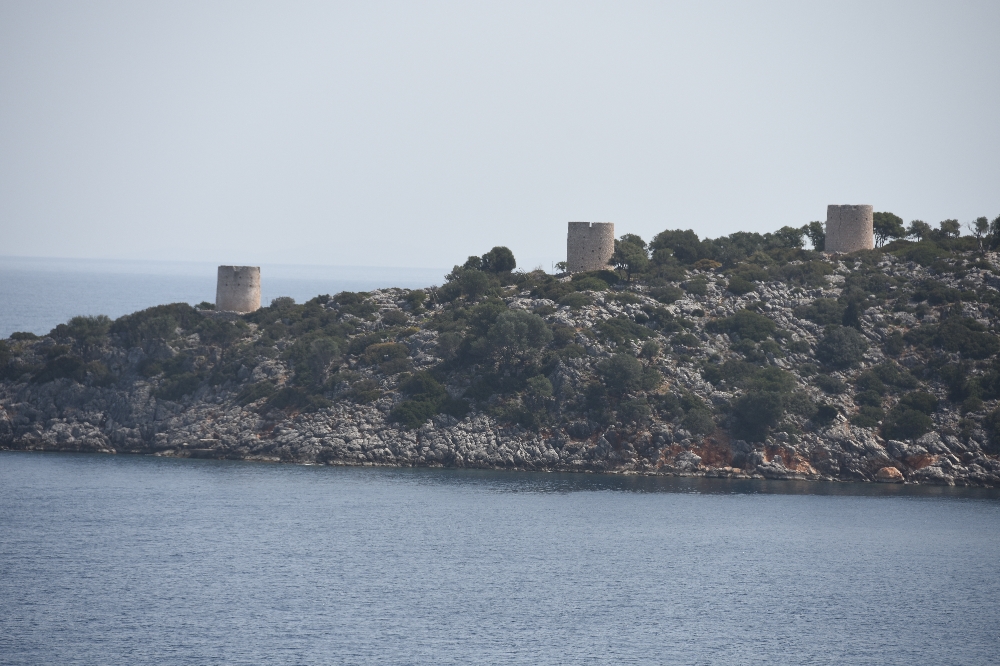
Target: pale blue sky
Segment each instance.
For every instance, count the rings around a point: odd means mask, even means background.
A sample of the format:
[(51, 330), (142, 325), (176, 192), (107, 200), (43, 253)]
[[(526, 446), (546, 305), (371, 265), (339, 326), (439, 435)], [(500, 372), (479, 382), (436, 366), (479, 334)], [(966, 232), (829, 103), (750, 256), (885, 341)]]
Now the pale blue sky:
[(509, 245), (526, 268), (563, 260), (568, 220), (615, 221), (618, 230), (648, 237), (665, 228), (693, 228), (703, 237), (822, 220), (828, 203), (866, 203), (926, 222), (1000, 215), (1000, 2), (915, 2), (453, 3), (0, 2), (0, 254), (256, 263), (447, 267), (499, 244)]

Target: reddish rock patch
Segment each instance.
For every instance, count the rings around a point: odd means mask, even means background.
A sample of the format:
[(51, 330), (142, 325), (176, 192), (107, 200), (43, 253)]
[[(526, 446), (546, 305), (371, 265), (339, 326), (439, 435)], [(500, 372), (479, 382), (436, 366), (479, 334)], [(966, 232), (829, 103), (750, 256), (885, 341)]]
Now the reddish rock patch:
[(733, 456), (729, 435), (720, 430), (704, 438), (700, 445), (692, 448), (692, 452), (701, 457), (703, 465), (710, 467), (727, 467), (731, 465)]
[(770, 463), (775, 456), (780, 456), (785, 468), (791, 471), (808, 474), (816, 473), (816, 471), (809, 462), (794, 450), (783, 446), (766, 446), (764, 452), (765, 460)]
[(877, 481), (887, 483), (900, 483), (904, 481), (903, 475), (896, 467), (886, 466), (878, 470), (876, 477)]
[(923, 468), (934, 464), (938, 459), (938, 455), (928, 454), (918, 454), (910, 456), (905, 459), (907, 464), (915, 470)]

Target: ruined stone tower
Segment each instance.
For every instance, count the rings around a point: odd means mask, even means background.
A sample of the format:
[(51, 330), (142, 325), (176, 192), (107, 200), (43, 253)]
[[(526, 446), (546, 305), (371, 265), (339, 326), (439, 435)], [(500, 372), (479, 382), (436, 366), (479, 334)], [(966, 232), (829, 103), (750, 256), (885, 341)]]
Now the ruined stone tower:
[(828, 205), (826, 225), (825, 253), (847, 253), (867, 249), (873, 249), (874, 245), (873, 228), (873, 207), (869, 205)]
[(567, 272), (578, 272), (598, 270), (607, 268), (607, 264), (614, 252), (614, 242), (615, 238), (614, 223), (608, 222), (568, 222), (567, 256)]
[(226, 311), (242, 313), (252, 312), (260, 308), (260, 268), (255, 266), (218, 266), (216, 305), (217, 311)]

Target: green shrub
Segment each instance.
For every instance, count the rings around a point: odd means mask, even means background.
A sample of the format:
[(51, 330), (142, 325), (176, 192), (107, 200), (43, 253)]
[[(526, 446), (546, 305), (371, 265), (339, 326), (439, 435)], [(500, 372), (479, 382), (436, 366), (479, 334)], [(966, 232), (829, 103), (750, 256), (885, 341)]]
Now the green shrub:
[(890, 356), (897, 356), (901, 354), (905, 348), (903, 335), (898, 331), (893, 331), (883, 343), (883, 349), (886, 354)]
[(443, 385), (438, 382), (430, 372), (422, 371), (411, 375), (403, 379), (399, 385), (399, 389), (404, 393), (415, 399), (435, 401), (442, 400), (448, 395)]
[(116, 337), (125, 348), (142, 346), (151, 342), (172, 340), (175, 336), (178, 328), (192, 330), (204, 321), (203, 316), (188, 303), (176, 303), (172, 304), (156, 306), (128, 315), (121, 316), (111, 324), (108, 332)]
[(739, 275), (734, 275), (728, 280), (727, 289), (728, 291), (736, 295), (743, 295), (754, 291), (755, 287), (754, 283)]
[(572, 284), (573, 288), (578, 292), (585, 291), (596, 291), (598, 292), (605, 291), (610, 288), (608, 283), (596, 277), (586, 277), (578, 281), (574, 281)]
[(701, 373), (704, 379), (717, 386), (724, 381), (737, 384), (754, 373), (758, 368), (752, 364), (744, 361), (736, 360), (727, 360), (723, 364), (711, 363), (705, 363), (701, 369)]
[(404, 299), (411, 309), (415, 313), (423, 309), (422, 307), (427, 295), (423, 290), (411, 290), (406, 293)]
[[(291, 361), (295, 374), (296, 383), (317, 386), (322, 385), (326, 379), (326, 372), (332, 362), (340, 358), (340, 345), (336, 339), (322, 335), (322, 331), (314, 331), (298, 338), (293, 345), (288, 348), (284, 354), (285, 358)], [(365, 348), (369, 348), (375, 345), (369, 345)]]
[(16, 341), (27, 341), (36, 340), (40, 337), (33, 333), (29, 332), (15, 332), (10, 335), (10, 339)]
[(346, 397), (356, 403), (363, 404), (373, 402), (382, 396), (382, 392), (379, 388), (378, 384), (372, 379), (363, 379), (354, 382), (346, 393)]
[(591, 305), (593, 302), (593, 298), (585, 292), (572, 292), (562, 297), (557, 301), (560, 306), (567, 306), (573, 309), (578, 309), (585, 306)]
[(976, 396), (971, 396), (964, 399), (961, 405), (961, 411), (964, 415), (970, 412), (979, 412), (984, 406), (983, 400)]
[(906, 341), (917, 346), (931, 346), (940, 348), (950, 352), (960, 352), (965, 358), (978, 359), (988, 358), (1000, 352), (1000, 340), (975, 319), (964, 317), (950, 317), (938, 325), (930, 324), (911, 329), (904, 337)]
[(489, 328), (485, 337), (477, 343), (477, 347), (492, 361), (497, 368), (505, 372), (516, 373), (532, 363), (540, 352), (553, 338), (553, 333), (543, 318), (535, 314), (522, 310), (509, 310), (501, 313)]
[(911, 296), (912, 300), (917, 302), (926, 301), (931, 305), (940, 305), (946, 303), (950, 303), (961, 302), (962, 298), (961, 292), (957, 289), (952, 288), (936, 280), (928, 279), (921, 282), (913, 292)]
[(185, 372), (171, 379), (168, 379), (162, 383), (154, 393), (156, 397), (168, 400), (175, 401), (180, 399), (184, 396), (194, 393), (202, 383), (202, 377), (193, 372)]
[(493, 273), (509, 273), (516, 268), (516, 260), (511, 250), (504, 246), (496, 246), (482, 256), (481, 263), (481, 270)]
[(237, 395), (236, 399), (239, 404), (244, 406), (257, 401), (262, 398), (267, 398), (274, 394), (276, 387), (271, 381), (263, 381), (245, 386)]
[(826, 277), (834, 272), (834, 268), (826, 261), (818, 260), (811, 260), (796, 264), (788, 264), (771, 269), (769, 279), (773, 281), (779, 281), (791, 284), (797, 284), (810, 287), (819, 287), (826, 284)]
[(914, 243), (894, 252), (895, 255), (909, 261), (913, 261), (921, 265), (926, 267), (931, 265), (947, 253), (934, 242), (929, 240), (921, 240), (920, 242)]
[(872, 370), (867, 370), (859, 375), (855, 381), (855, 383), (859, 391), (871, 391), (880, 396), (884, 394), (886, 390), (886, 386), (879, 376)]
[[(617, 274), (613, 271), (609, 269), (578, 273), (572, 275), (571, 282), (575, 290), (587, 289), (591, 289), (599, 291), (603, 291), (618, 283), (620, 280)], [(598, 287), (583, 287), (577, 286), (581, 283), (594, 284), (586, 281), (593, 279), (599, 280), (604, 284), (604, 288)]]
[(825, 364), (833, 367), (842, 368), (850, 367), (861, 361), (868, 348), (868, 341), (854, 328), (841, 326), (833, 326), (828, 328), (824, 336), (817, 346), (816, 351), (816, 358)]
[(564, 325), (557, 325), (552, 327), (553, 339), (553, 344), (557, 347), (562, 347), (574, 341), (576, 337), (576, 331), (573, 327)]
[(776, 326), (772, 320), (765, 316), (747, 309), (742, 309), (730, 316), (710, 322), (706, 328), (713, 332), (725, 333), (760, 342), (774, 333)]
[(385, 312), (381, 315), (382, 323), (385, 325), (394, 327), (404, 325), (409, 322), (409, 318), (405, 313), (400, 310), (390, 310)]
[[(31, 381), (39, 384), (63, 378), (67, 378), (80, 383), (87, 383), (93, 386), (108, 386), (114, 381), (114, 377), (105, 364), (99, 361), (84, 362), (81, 358), (71, 355), (58, 355), (48, 360), (45, 365), (34, 374)], [(0, 354), (0, 378), (14, 379), (24, 372), (6, 368), (2, 352)]]
[(32, 382), (39, 384), (62, 378), (69, 378), (78, 381), (82, 381), (84, 374), (84, 368), (85, 364), (82, 358), (75, 356), (63, 355), (49, 360), (32, 378)]
[(650, 243), (650, 247), (653, 251), (653, 262), (658, 263), (666, 263), (668, 258), (673, 258), (683, 264), (692, 264), (705, 256), (708, 250), (691, 229), (683, 231), (679, 230), (665, 230), (656, 235)]
[(823, 326), (841, 324), (843, 320), (846, 305), (837, 300), (829, 298), (817, 298), (811, 303), (807, 305), (797, 307), (794, 312), (797, 317), (808, 320)]
[(675, 345), (692, 348), (699, 347), (701, 344), (697, 337), (689, 333), (685, 332), (676, 334), (671, 339), (671, 343)]
[(860, 407), (859, 412), (850, 418), (850, 422), (854, 425), (865, 428), (876, 428), (885, 416), (885, 412), (879, 407), (865, 405)]
[(290, 387), (286, 386), (273, 394), (264, 405), (264, 409), (276, 409), (304, 413), (313, 412), (331, 406), (331, 402), (322, 396), (310, 393), (301, 387)]
[(767, 269), (759, 265), (751, 263), (742, 263), (733, 271), (732, 275), (740, 278), (748, 282), (756, 282), (767, 281), (770, 277)]
[(104, 315), (95, 316), (78, 316), (71, 318), (67, 324), (60, 324), (50, 332), (50, 336), (57, 339), (64, 338), (72, 338), (80, 344), (86, 346), (90, 346), (98, 344), (104, 340), (112, 324), (110, 318)]
[(381, 362), (378, 367), (378, 371), (386, 375), (394, 375), (403, 372), (408, 372), (413, 368), (409, 358), (404, 357), (402, 358), (396, 358)]
[(636, 304), (642, 302), (642, 299), (632, 292), (623, 291), (621, 292), (613, 293), (608, 296), (609, 299), (620, 304)]
[(771, 366), (760, 368), (752, 365), (753, 372), (738, 383), (748, 391), (770, 391), (784, 394), (789, 393), (795, 389), (795, 379), (792, 374), (777, 367)]
[(855, 402), (860, 405), (868, 405), (877, 407), (881, 407), (882, 403), (882, 394), (873, 390), (864, 390), (855, 395)]
[(598, 322), (593, 329), (604, 338), (615, 342), (621, 344), (629, 340), (645, 340), (652, 336), (652, 331), (647, 327), (633, 321), (626, 316), (620, 316)]
[(813, 381), (821, 390), (828, 394), (841, 394), (846, 391), (847, 385), (841, 380), (826, 374), (817, 374)]
[(241, 320), (232, 321), (216, 320), (205, 318), (195, 326), (195, 330), (198, 334), (201, 341), (206, 344), (213, 344), (227, 346), (249, 333), (249, 327), (245, 321)]
[(820, 403), (817, 407), (814, 415), (812, 418), (814, 424), (822, 427), (831, 424), (836, 418), (840, 411), (836, 406), (825, 403)]
[(995, 454), (1000, 452), (1000, 406), (990, 412), (983, 420), (983, 426), (990, 434), (990, 444), (989, 448), (991, 453)]
[(861, 373), (855, 381), (860, 390), (872, 390), (877, 392), (881, 395), (885, 393), (890, 389), (911, 389), (917, 387), (918, 381), (914, 376), (894, 363), (888, 362), (873, 367)]
[(925, 412), (908, 408), (900, 404), (895, 407), (887, 414), (882, 429), (883, 437), (890, 439), (915, 439), (930, 431), (933, 427), (933, 420)]
[(739, 438), (754, 442), (764, 441), (770, 428), (775, 427), (785, 413), (785, 397), (780, 393), (771, 391), (747, 392), (734, 401), (732, 415), (733, 419), (732, 428), (733, 435)]
[(379, 364), (396, 359), (400, 359), (407, 358), (409, 354), (408, 348), (404, 344), (392, 342), (370, 344), (365, 350), (361, 357), (362, 362), (369, 365)]
[(799, 339), (795, 340), (792, 340), (786, 343), (785, 348), (789, 353), (806, 354), (811, 351), (811, 347), (806, 341)]
[(423, 400), (411, 400), (402, 401), (391, 412), (391, 420), (399, 423), (408, 429), (414, 429), (419, 427), (429, 419), (438, 413), (438, 405), (434, 402)]
[(716, 425), (711, 412), (706, 409), (696, 408), (688, 411), (681, 420), (681, 425), (687, 430), (693, 434), (698, 435), (708, 435), (715, 431)]
[(707, 295), (707, 290), (708, 284), (705, 278), (699, 277), (685, 282), (681, 285), (684, 290), (690, 294), (701, 296)]
[(652, 391), (658, 388), (663, 382), (663, 377), (659, 370), (647, 366), (643, 371), (640, 389), (647, 391)]
[(655, 288), (650, 291), (650, 295), (659, 302), (666, 304), (671, 304), (684, 296), (684, 292), (680, 289), (673, 286), (669, 285)]
[(469, 406), (466, 401), (451, 399), (444, 387), (429, 373), (424, 371), (413, 374), (400, 382), (400, 391), (410, 397), (397, 405), (390, 414), (390, 419), (409, 429), (417, 428), (437, 413), (447, 413), (460, 419), (468, 412)]
[(381, 343), (384, 339), (382, 333), (371, 333), (356, 336), (349, 341), (347, 348), (347, 352), (352, 355), (361, 357), (365, 351), (370, 346)]
[(643, 366), (639, 360), (629, 354), (616, 354), (610, 358), (600, 361), (596, 368), (603, 380), (604, 384), (610, 392), (620, 395), (626, 392), (640, 389), (642, 384)]
[(643, 358), (650, 359), (656, 358), (661, 352), (660, 344), (654, 340), (647, 340), (642, 346), (640, 354)]
[(936, 339), (937, 345), (947, 351), (958, 351), (968, 358), (977, 359), (989, 358), (1000, 352), (1000, 339), (995, 335), (987, 331), (985, 326), (974, 319), (962, 317), (952, 317), (941, 323), (938, 329)]
[(914, 410), (929, 415), (936, 411), (938, 406), (938, 399), (932, 394), (925, 392), (912, 392), (903, 396), (900, 400), (899, 404), (905, 408)]
[(364, 292), (348, 292), (344, 291), (335, 295), (332, 300), (336, 305), (338, 311), (342, 314), (348, 314), (363, 318), (373, 313), (377, 310), (377, 306), (368, 299), (368, 294)]
[(648, 420), (651, 414), (651, 410), (645, 397), (640, 397), (623, 400), (618, 409), (618, 415), (623, 423), (641, 423)]

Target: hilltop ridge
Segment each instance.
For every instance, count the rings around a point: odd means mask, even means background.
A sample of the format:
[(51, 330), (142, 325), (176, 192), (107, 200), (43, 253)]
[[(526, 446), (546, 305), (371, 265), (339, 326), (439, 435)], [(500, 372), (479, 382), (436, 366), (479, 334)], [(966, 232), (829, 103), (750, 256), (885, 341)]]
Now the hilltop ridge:
[(993, 333), (1000, 317), (1000, 263), (988, 225), (980, 235), (961, 237), (951, 220), (936, 230), (920, 228), (917, 242), (898, 238), (878, 249), (833, 257), (803, 248), (805, 235), (821, 247), (821, 230), (813, 226), (703, 241), (690, 231), (664, 231), (647, 244), (629, 233), (617, 241), (611, 269), (561, 276), (516, 271), (512, 253), (500, 247), (455, 267), (443, 286), (417, 290), (394, 289), (320, 296), (300, 305), (284, 298), (248, 315), (218, 313), (181, 304), (159, 306), (116, 319), (79, 316), (42, 337), (18, 333), (0, 344), (0, 447), (8, 449), (94, 451), (356, 465), (412, 465), (983, 485), (1000, 485), (1000, 339)]

